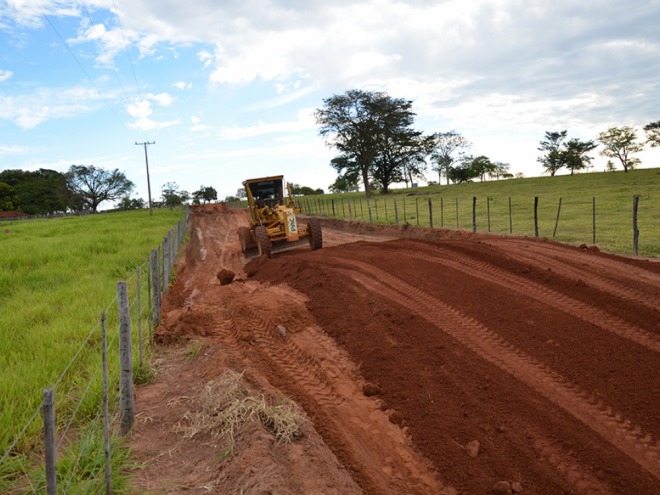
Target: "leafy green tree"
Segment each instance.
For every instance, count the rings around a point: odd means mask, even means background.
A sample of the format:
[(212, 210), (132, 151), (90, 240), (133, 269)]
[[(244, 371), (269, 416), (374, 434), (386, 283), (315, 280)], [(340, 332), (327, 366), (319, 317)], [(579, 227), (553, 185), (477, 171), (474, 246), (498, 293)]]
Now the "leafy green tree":
[(13, 187), (6, 183), (0, 181), (0, 211), (12, 211), (19, 210), (20, 201)]
[(565, 143), (564, 154), (564, 159), (565, 165), (571, 172), (572, 176), (574, 172), (587, 168), (594, 158), (589, 156), (586, 154), (592, 151), (598, 146), (593, 140), (585, 141), (575, 138), (573, 138)]
[(546, 131), (545, 136), (545, 140), (540, 142), (539, 151), (545, 152), (545, 154), (537, 159), (544, 167), (544, 171), (549, 173), (552, 177), (562, 168), (566, 165), (565, 160), (565, 155), (562, 149), (562, 144), (567, 136), (567, 130), (556, 132)]
[[(450, 167), (448, 172), (449, 178), (451, 181), (458, 184), (466, 182), (470, 182), (481, 175), (478, 165), (475, 165), (475, 157), (468, 155), (462, 155), (459, 162), (455, 165)], [(477, 157), (481, 159), (486, 157)]]
[[(324, 107), (315, 111), (316, 122), (320, 127), (319, 132), (329, 146), (336, 148), (340, 153), (338, 162), (334, 160), (331, 164), (340, 173), (358, 173), (365, 188), (367, 198), (371, 196), (370, 183), (375, 171), (378, 175), (378, 179), (386, 188), (399, 173), (400, 161), (395, 158), (394, 146), (399, 146), (402, 139), (407, 138), (415, 115), (412, 111), (412, 101), (393, 98), (383, 92), (374, 92), (358, 90), (350, 90), (343, 94), (324, 99)], [(391, 152), (390, 158), (382, 156), (386, 150)]]
[(96, 212), (100, 203), (116, 200), (130, 193), (136, 187), (124, 174), (117, 169), (111, 171), (99, 167), (80, 165), (72, 165), (66, 175), (66, 181), (69, 194), (69, 206), (77, 210), (88, 210)]
[(442, 174), (445, 173), (448, 185), (450, 180), (449, 171), (457, 157), (455, 155), (463, 153), (471, 146), (469, 141), (456, 131), (452, 130), (447, 132), (435, 133), (433, 136), (433, 150), (431, 156), (434, 163), (434, 170), (438, 172), (439, 176), (439, 183), (441, 182)]
[(481, 182), (484, 182), (486, 174), (491, 174), (495, 172), (497, 166), (487, 157), (482, 155), (472, 159), (468, 164), (470, 168), (475, 172), (475, 177), (479, 177)]
[(52, 170), (42, 169), (35, 171), (26, 171), (15, 169), (0, 171), (0, 181), (12, 186), (19, 199), (21, 210), (27, 214), (45, 214), (66, 211), (67, 207), (66, 201), (67, 193), (66, 183), (64, 174)]
[(143, 209), (146, 208), (146, 203), (143, 199), (139, 198), (131, 198), (128, 196), (122, 197), (115, 207), (117, 209), (123, 211)]
[(200, 202), (206, 203), (217, 200), (217, 191), (212, 187), (202, 186), (192, 194), (194, 204), (200, 204)]
[(660, 120), (658, 121), (652, 122), (643, 127), (647, 137), (647, 143), (649, 143), (651, 147), (660, 147)]
[[(359, 190), (359, 174), (356, 169), (352, 169), (352, 172), (348, 171), (345, 173), (340, 173), (333, 184), (329, 186), (330, 191), (334, 193), (355, 192)], [(334, 163), (337, 158), (332, 160), (331, 164), (335, 169), (335, 165)], [(341, 171), (341, 168), (336, 170)]]
[(190, 194), (186, 191), (180, 189), (179, 185), (175, 182), (168, 182), (161, 187), (161, 194), (163, 206), (168, 207), (171, 209), (175, 207), (180, 206), (190, 200)]
[(637, 134), (633, 127), (625, 126), (623, 127), (613, 127), (599, 134), (598, 140), (605, 148), (599, 153), (609, 158), (618, 158), (626, 173), (629, 169), (633, 169), (641, 162), (638, 158), (629, 156), (630, 154), (639, 152), (643, 150), (645, 144), (637, 142)]
[(510, 168), (510, 164), (501, 162), (493, 162), (494, 168), (493, 172), (489, 172), (490, 178), (494, 177), (498, 180), (501, 178), (510, 178), (514, 175), (509, 172)]
[(298, 184), (291, 183), (290, 186), (292, 194), (298, 196), (315, 195), (322, 194), (325, 192), (321, 189), (315, 189), (311, 187), (307, 186), (302, 186)]

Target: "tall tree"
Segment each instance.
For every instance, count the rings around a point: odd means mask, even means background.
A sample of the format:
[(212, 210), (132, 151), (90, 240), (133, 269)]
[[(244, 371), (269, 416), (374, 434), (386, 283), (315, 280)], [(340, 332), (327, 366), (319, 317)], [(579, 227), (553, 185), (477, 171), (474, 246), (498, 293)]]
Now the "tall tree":
[(488, 174), (492, 177), (490, 178), (494, 177), (498, 180), (501, 178), (510, 178), (514, 176), (510, 172), (510, 167), (511, 167), (509, 163), (499, 162), (493, 162), (494, 170)]
[(66, 175), (66, 181), (70, 196), (68, 205), (74, 209), (86, 209), (96, 212), (99, 205), (105, 201), (117, 200), (133, 191), (135, 184), (126, 178), (125, 174), (116, 169), (112, 171), (90, 165), (72, 165)]
[[(475, 166), (475, 157), (463, 154), (457, 162), (456, 165), (451, 166), (448, 172), (449, 179), (453, 182), (459, 184), (465, 182), (470, 182), (474, 179), (480, 176), (481, 173), (478, 166)], [(478, 157), (482, 159), (487, 157)]]
[(651, 147), (660, 147), (660, 120), (658, 121), (652, 122), (643, 127), (647, 137), (647, 143), (649, 143)]
[(586, 169), (594, 158), (589, 156), (586, 154), (592, 151), (598, 146), (593, 140), (583, 141), (574, 137), (565, 143), (565, 147), (563, 151), (565, 166), (570, 170), (572, 176), (575, 171)]
[(487, 174), (491, 174), (495, 172), (497, 166), (487, 157), (482, 155), (472, 159), (469, 163), (469, 167), (473, 170), (476, 176), (480, 177), (480, 181), (483, 182)]
[(434, 168), (439, 174), (439, 181), (441, 183), (442, 173), (445, 173), (448, 185), (450, 180), (449, 171), (458, 155), (466, 151), (470, 146), (470, 142), (455, 130), (437, 133), (433, 134), (434, 148), (431, 155), (432, 159), (435, 163)]
[(604, 147), (600, 154), (610, 158), (618, 158), (626, 172), (634, 167), (641, 162), (638, 158), (629, 156), (630, 154), (639, 152), (643, 150), (644, 144), (637, 142), (637, 135), (635, 129), (629, 126), (622, 127), (613, 127), (599, 134), (598, 140)]
[(545, 140), (540, 142), (539, 151), (545, 152), (545, 154), (537, 159), (545, 168), (545, 172), (548, 172), (553, 177), (559, 170), (565, 166), (565, 156), (562, 150), (562, 144), (567, 136), (567, 130), (557, 132), (546, 131), (545, 136)]
[[(324, 107), (315, 111), (316, 123), (320, 126), (319, 133), (325, 138), (328, 145), (337, 149), (340, 153), (337, 160), (333, 160), (332, 166), (341, 173), (358, 173), (365, 188), (367, 198), (371, 196), (370, 183), (374, 173), (375, 161), (379, 158), (379, 165), (390, 167), (392, 163), (380, 156), (391, 145), (399, 142), (392, 136), (396, 134), (403, 135), (405, 131), (409, 131), (415, 114), (411, 111), (412, 101), (393, 98), (383, 92), (374, 92), (359, 90), (350, 90), (342, 95), (335, 95), (324, 100)], [(379, 182), (384, 177), (397, 174), (396, 166), (392, 173), (381, 168)]]

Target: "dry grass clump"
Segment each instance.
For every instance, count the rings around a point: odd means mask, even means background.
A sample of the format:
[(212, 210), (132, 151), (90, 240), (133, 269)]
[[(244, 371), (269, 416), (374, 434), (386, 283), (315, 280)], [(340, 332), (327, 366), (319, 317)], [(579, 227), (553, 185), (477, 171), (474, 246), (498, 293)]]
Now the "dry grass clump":
[(217, 379), (207, 383), (199, 396), (193, 400), (197, 406), (196, 410), (187, 412), (177, 430), (183, 433), (185, 438), (192, 438), (199, 435), (208, 435), (228, 439), (233, 448), (236, 433), (242, 425), (250, 421), (258, 421), (267, 429), (274, 434), (277, 443), (288, 443), (302, 436), (301, 427), (304, 419), (298, 406), (291, 401), (282, 401), (273, 405), (263, 395), (257, 396), (251, 395), (243, 380), (243, 374), (228, 370)]

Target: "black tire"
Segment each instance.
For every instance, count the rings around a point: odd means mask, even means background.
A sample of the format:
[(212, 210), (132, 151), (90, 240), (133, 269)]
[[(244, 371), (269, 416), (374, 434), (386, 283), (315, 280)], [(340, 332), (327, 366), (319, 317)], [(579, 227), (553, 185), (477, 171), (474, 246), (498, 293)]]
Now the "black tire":
[(323, 241), (322, 238), (322, 228), (320, 223), (318, 219), (313, 218), (308, 221), (309, 243), (312, 250), (317, 250), (322, 248)]
[(249, 244), (251, 244), (251, 233), (249, 227), (239, 227), (238, 232), (239, 242), (242, 254), (247, 250)]
[(256, 226), (254, 230), (255, 238), (257, 244), (258, 252), (260, 256), (266, 254), (270, 259), (271, 255), (271, 241), (268, 235), (266, 227), (262, 226)]

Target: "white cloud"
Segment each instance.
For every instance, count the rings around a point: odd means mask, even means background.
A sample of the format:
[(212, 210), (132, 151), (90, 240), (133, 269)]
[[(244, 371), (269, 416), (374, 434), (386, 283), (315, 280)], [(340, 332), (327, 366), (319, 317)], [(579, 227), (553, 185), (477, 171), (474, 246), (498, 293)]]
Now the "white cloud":
[(297, 114), (297, 119), (293, 121), (267, 123), (265, 122), (259, 122), (253, 125), (241, 127), (237, 126), (231, 127), (225, 127), (220, 130), (220, 139), (235, 140), (254, 137), (276, 133), (295, 133), (314, 129), (313, 109), (307, 108), (300, 110)]
[(194, 84), (190, 82), (186, 82), (180, 81), (173, 84), (173, 87), (180, 90), (188, 90), (192, 89), (193, 85)]
[(171, 127), (179, 124), (180, 120), (157, 121), (150, 118), (153, 115), (152, 102), (157, 105), (165, 107), (171, 105), (173, 101), (172, 97), (166, 93), (153, 94), (149, 93), (145, 97), (127, 105), (126, 110), (129, 115), (135, 119), (133, 122), (128, 124), (130, 128), (138, 130), (147, 131)]
[(23, 129), (31, 129), (48, 120), (75, 116), (92, 111), (99, 107), (102, 98), (96, 90), (80, 87), (67, 88), (69, 89), (49, 88), (41, 88), (33, 93), (14, 96), (0, 96), (0, 118), (14, 122)]
[(0, 83), (8, 80), (13, 76), (13, 72), (8, 70), (1, 70), (0, 68)]

